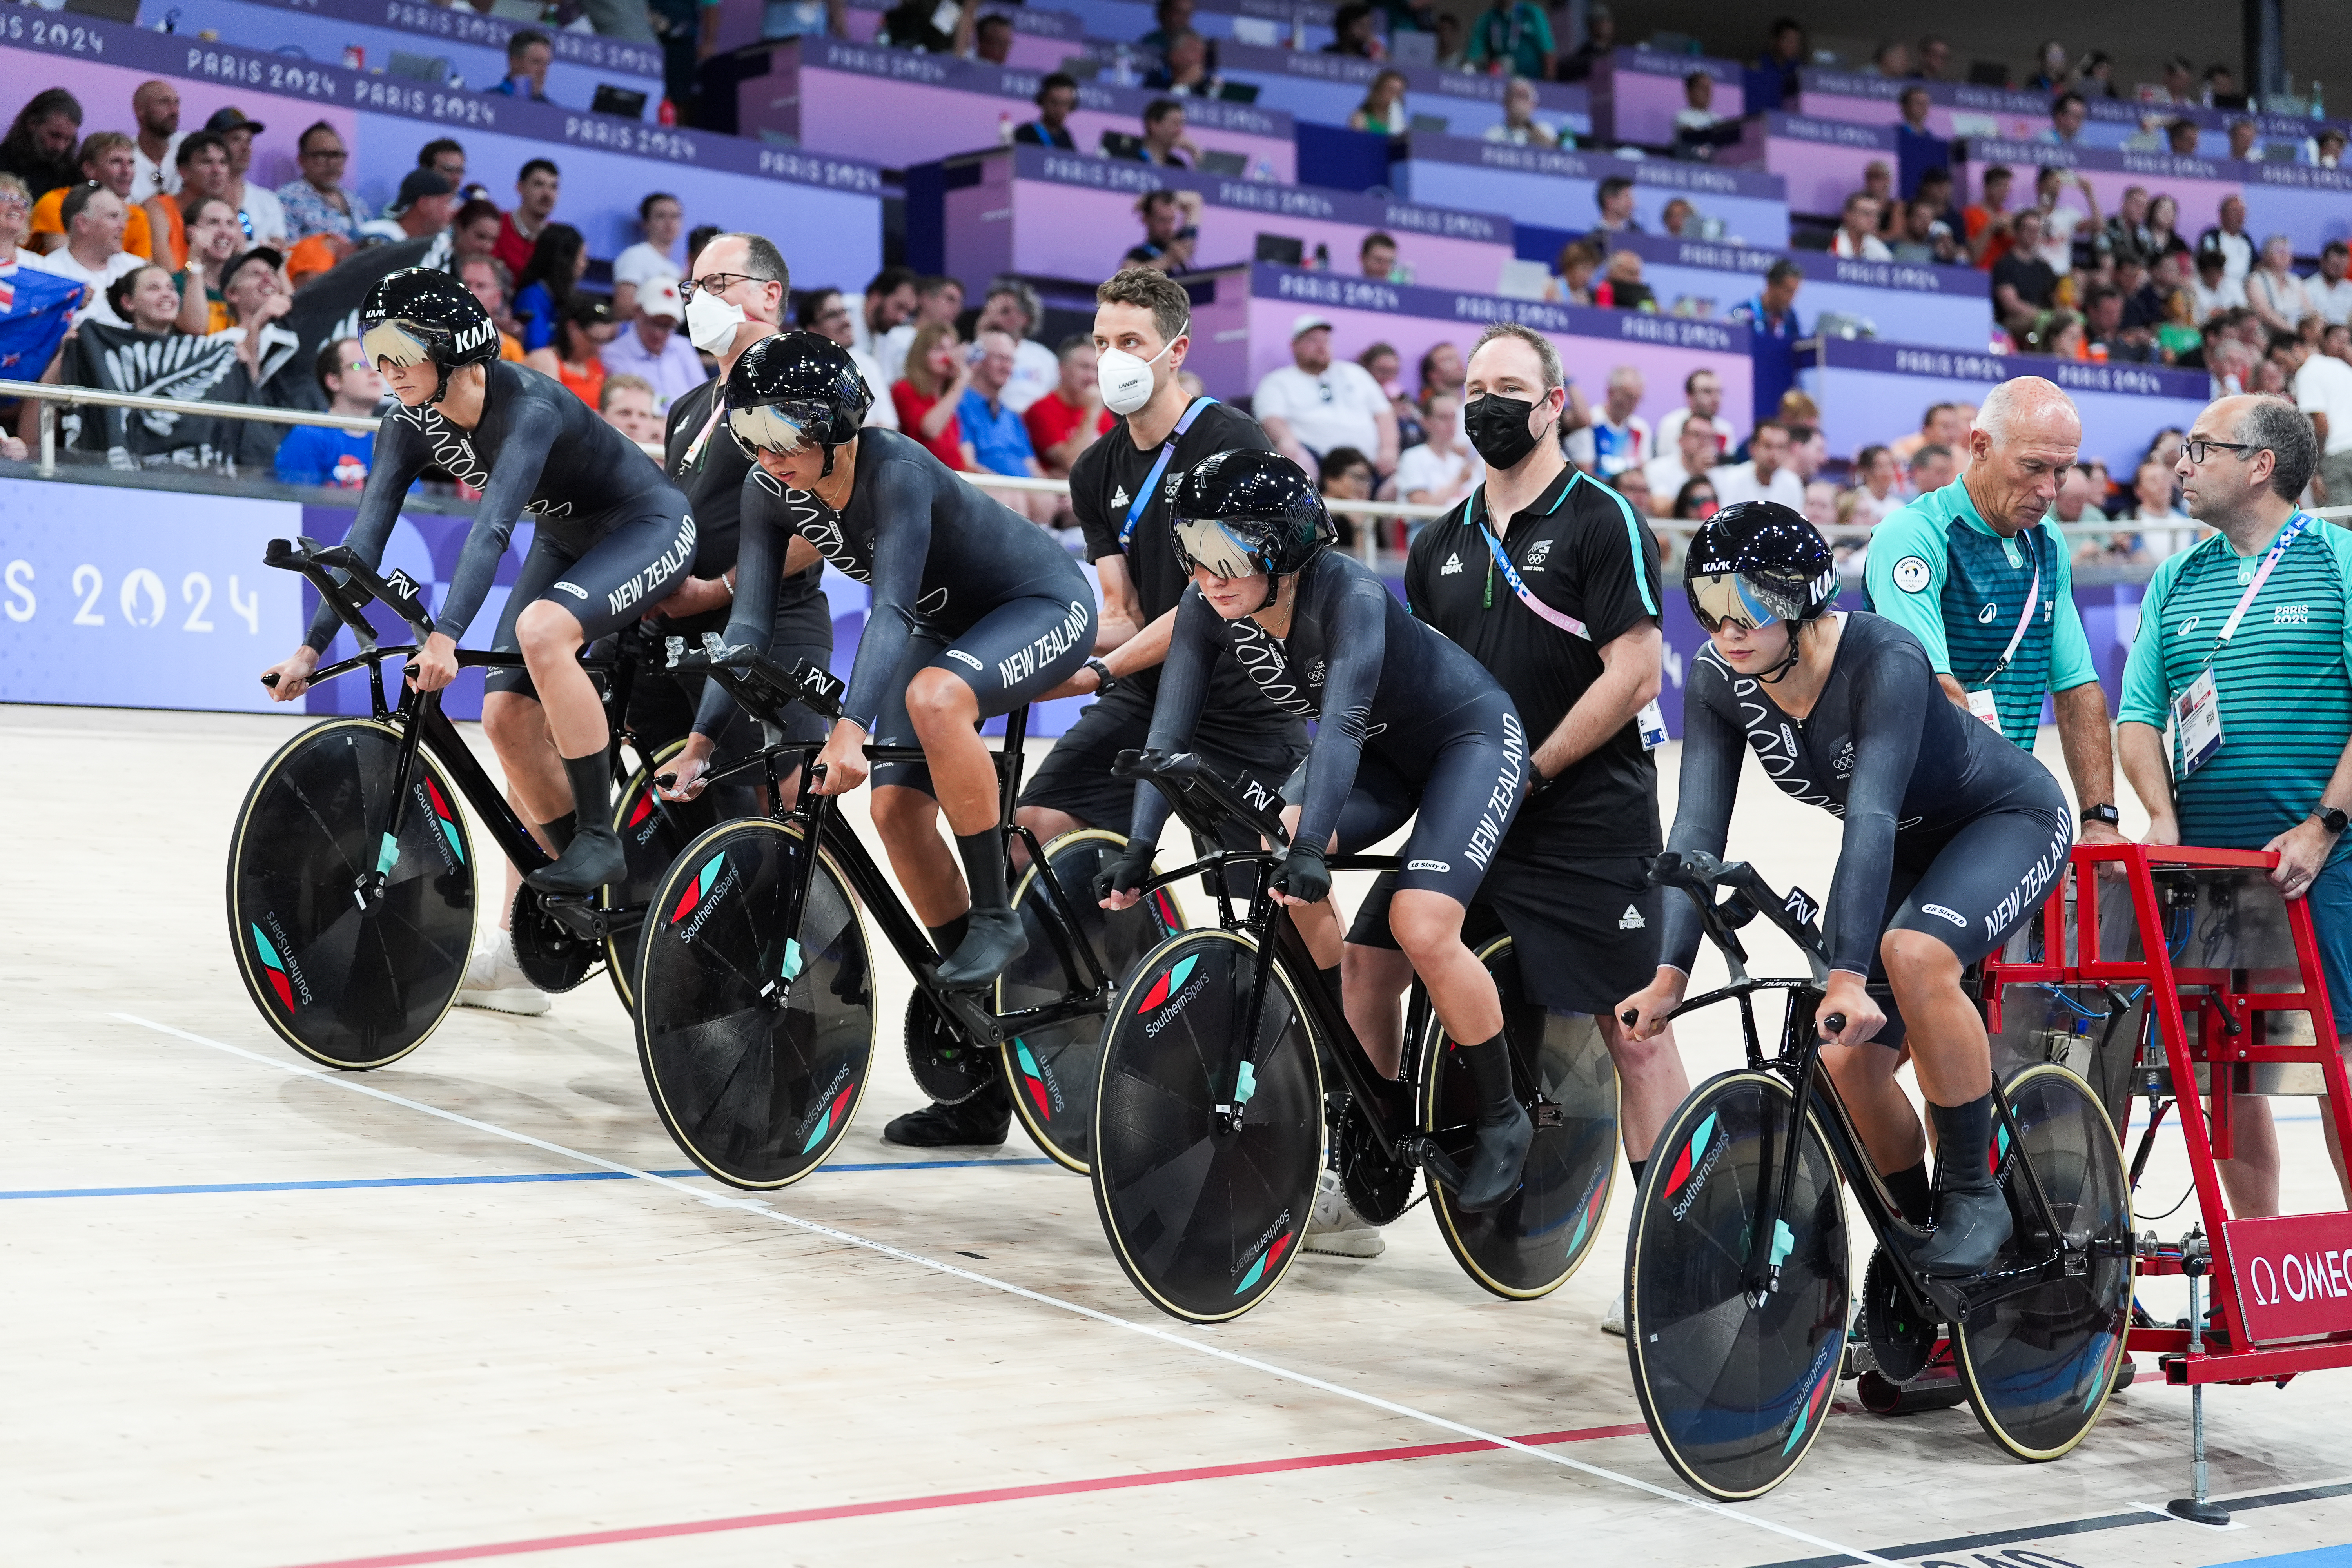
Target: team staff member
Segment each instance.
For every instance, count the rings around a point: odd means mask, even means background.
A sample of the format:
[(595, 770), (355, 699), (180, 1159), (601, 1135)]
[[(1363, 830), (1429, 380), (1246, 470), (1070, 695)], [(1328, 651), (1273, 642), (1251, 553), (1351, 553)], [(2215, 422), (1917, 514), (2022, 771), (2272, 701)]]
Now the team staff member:
[(2071, 586), (2070, 551), (2049, 515), (2059, 489), (2076, 458), (2082, 436), (2079, 416), (2067, 394), (2046, 379), (2027, 376), (2001, 383), (1988, 395), (1968, 437), (1969, 466), (1959, 479), (1895, 510), (1874, 530), (1865, 567), (1865, 606), (1909, 630), (1921, 643), (1946, 694), (2028, 752), (2033, 750), (2045, 690), (2053, 695), (2063, 755), (2081, 804), (2084, 843), (2120, 842), (2108, 710)]
[[(1043, 842), (1086, 826), (1125, 828), (1134, 791), (1110, 773), (1119, 752), (1145, 745), (1176, 605), (1190, 583), (1174, 550), (1168, 500), (1181, 478), (1218, 451), (1273, 449), (1255, 418), (1214, 399), (1190, 397), (1178, 381), (1189, 347), (1189, 296), (1155, 268), (1127, 268), (1098, 287), (1094, 338), (1103, 399), (1118, 422), (1078, 458), (1070, 478), (1071, 505), (1097, 569), (1103, 611), (1098, 647), (1103, 652), (1059, 694), (1097, 697), (1057, 742), (1023, 794), (1017, 818)], [(1269, 806), (1306, 750), (1305, 724), (1274, 706), (1232, 661), (1218, 661), (1194, 746), (1211, 767)], [(884, 1131), (887, 1141), (916, 1146), (996, 1145), (1008, 1132), (1012, 1105), (1001, 1083), (992, 1079), (986, 1089), (956, 1106), (929, 1106), (894, 1120)]]
[[(1568, 465), (1553, 435), (1566, 398), (1559, 360), (1551, 342), (1523, 325), (1490, 325), (1469, 358), (1464, 422), (1488, 475), (1458, 511), (1425, 525), (1412, 545), (1405, 574), (1406, 600), (1416, 616), (1469, 651), (1510, 694), (1531, 738), (1530, 795), (1478, 894), (1513, 936), (1526, 994), (1552, 1011), (1592, 1016), (1623, 1084), (1620, 1131), (1637, 1180), (1660, 1127), (1687, 1094), (1688, 1083), (1670, 1031), (1644, 1042), (1627, 1038), (1612, 1005), (1649, 981), (1658, 965), (1661, 898), (1645, 873), (1662, 846), (1654, 767), (1640, 721), (1658, 693), (1662, 674), (1659, 552), (1650, 529), (1620, 495)], [(1401, 1038), (1400, 996), (1412, 975), (1386, 925), (1391, 877), (1382, 877), (1360, 910), (1345, 952), (1348, 1014), (1360, 1038)], [(1337, 1251), (1370, 1227), (1345, 1223), (1324, 1237), (1321, 1204), (1307, 1248)]]
[[(2287, 900), (2307, 899), (2338, 1032), (2352, 1022), (2352, 839), (2344, 835), (2352, 801), (2352, 534), (2300, 512), (2295, 504), (2319, 460), (2311, 421), (2284, 397), (2229, 396), (2211, 404), (2193, 424), (2177, 465), (2189, 516), (2221, 531), (2159, 564), (2145, 594), (2138, 635), (2126, 665), (2117, 737), (2125, 773), (2150, 815), (2148, 843), (2268, 849), (2280, 855), (2271, 878)], [(2242, 1217), (2279, 1214), (2279, 1148), (2266, 1100), (2241, 1097), (2232, 1110), (2236, 1156), (2219, 1164), (2232, 1212)], [(2346, 1163), (2325, 1117), (2340, 1183)], [(2174, 750), (2166, 748), (2168, 721), (2180, 732)]]

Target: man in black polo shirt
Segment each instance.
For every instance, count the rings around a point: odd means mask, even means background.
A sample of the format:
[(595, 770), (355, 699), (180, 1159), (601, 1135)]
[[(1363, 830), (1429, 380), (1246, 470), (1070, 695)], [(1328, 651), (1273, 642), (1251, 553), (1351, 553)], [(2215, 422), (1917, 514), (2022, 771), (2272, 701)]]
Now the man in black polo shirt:
[[(1555, 1013), (1590, 1016), (1620, 1069), (1622, 1140), (1637, 1178), (1659, 1128), (1686, 1095), (1688, 1083), (1672, 1042), (1627, 1040), (1612, 1011), (1624, 982), (1655, 973), (1663, 895), (1646, 881), (1647, 864), (1662, 848), (1654, 766), (1643, 731), (1664, 738), (1654, 707), (1662, 667), (1659, 550), (1645, 522), (1621, 496), (1565, 463), (1555, 435), (1565, 395), (1559, 357), (1549, 341), (1525, 326), (1500, 322), (1486, 329), (1467, 363), (1465, 429), (1489, 474), (1461, 509), (1425, 525), (1411, 547), (1404, 584), (1412, 611), (1472, 653), (1508, 692), (1538, 745), (1530, 757), (1531, 794), (1486, 873), (1477, 901), (1514, 938), (1525, 993)], [(1397, 1039), (1402, 1030), (1399, 1001), (1412, 973), (1386, 929), (1386, 878), (1361, 906), (1344, 954), (1347, 1012), (1360, 1037)], [(1363, 1256), (1362, 1222), (1320, 1203), (1306, 1247)]]
[[(1137, 786), (1110, 776), (1119, 752), (1145, 747), (1175, 606), (1190, 580), (1175, 553), (1166, 510), (1181, 477), (1210, 455), (1230, 449), (1273, 449), (1255, 418), (1221, 402), (1189, 397), (1177, 381), (1188, 347), (1190, 300), (1182, 287), (1154, 268), (1130, 266), (1099, 286), (1094, 334), (1104, 404), (1119, 420), (1077, 458), (1070, 477), (1071, 506), (1097, 571), (1102, 604), (1099, 657), (1055, 696), (1098, 695), (1045, 759), (1022, 795), (1017, 818), (1043, 842), (1087, 826), (1126, 830)], [(1282, 784), (1307, 752), (1304, 724), (1271, 704), (1235, 664), (1221, 660), (1192, 750), (1255, 802), (1278, 811)], [(957, 1105), (931, 1105), (893, 1120), (883, 1133), (889, 1142), (925, 1147), (999, 1144), (1008, 1131), (1012, 1106), (1000, 1080)], [(1235, 847), (1255, 847), (1255, 837), (1243, 837)]]

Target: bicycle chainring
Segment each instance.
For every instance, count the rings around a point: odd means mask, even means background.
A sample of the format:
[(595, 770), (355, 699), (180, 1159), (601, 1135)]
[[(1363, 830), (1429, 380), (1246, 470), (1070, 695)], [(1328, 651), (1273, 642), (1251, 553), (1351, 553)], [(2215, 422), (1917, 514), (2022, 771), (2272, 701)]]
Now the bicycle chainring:
[(1938, 1340), (1938, 1325), (1931, 1315), (1924, 1320), (1903, 1289), (1897, 1271), (1882, 1247), (1874, 1251), (1864, 1279), (1862, 1298), (1863, 1330), (1879, 1373), (1893, 1384), (1908, 1384), (1924, 1371)]
[(999, 1050), (973, 1045), (919, 988), (910, 994), (905, 1019), (905, 1048), (909, 1067), (919, 1088), (936, 1103), (952, 1105), (968, 1100), (999, 1075)]
[(1359, 1103), (1349, 1095), (1336, 1090), (1332, 1098), (1341, 1102), (1337, 1113), (1329, 1119), (1332, 1155), (1347, 1200), (1361, 1217), (1376, 1226), (1392, 1223), (1412, 1203), (1416, 1167), (1393, 1161), (1382, 1149)]
[(544, 906), (542, 894), (526, 885), (518, 890), (510, 919), (512, 946), (518, 965), (533, 985), (549, 994), (567, 992), (580, 985), (605, 958), (601, 943), (582, 937)]

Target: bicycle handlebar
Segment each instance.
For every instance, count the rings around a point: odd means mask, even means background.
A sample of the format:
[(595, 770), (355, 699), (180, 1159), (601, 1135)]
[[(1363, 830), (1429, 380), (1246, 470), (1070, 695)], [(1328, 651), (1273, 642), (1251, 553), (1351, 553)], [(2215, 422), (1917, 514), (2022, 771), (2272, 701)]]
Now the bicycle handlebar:
[[(1733, 932), (1760, 914), (1792, 941), (1808, 960), (1816, 984), (1825, 983), (1829, 969), (1826, 951), (1815, 921), (1819, 907), (1800, 889), (1792, 888), (1786, 896), (1776, 893), (1747, 862), (1725, 862), (1704, 851), (1667, 851), (1657, 856), (1647, 875), (1653, 885), (1682, 889), (1697, 906), (1706, 934), (1724, 954), (1737, 974), (1744, 973), (1746, 952)], [(1719, 901), (1714, 897), (1717, 888), (1727, 889), (1730, 896)]]
[[(309, 579), (365, 647), (374, 646), (375, 633), (363, 610), (368, 597), (383, 603), (417, 632), (420, 641), (433, 634), (434, 626), (419, 585), (397, 568), (388, 577), (368, 565), (345, 545), (329, 546), (302, 535), (296, 540), (271, 539), (264, 553), (265, 565), (299, 572)], [(340, 583), (332, 574), (338, 570), (346, 575)], [(354, 587), (366, 596), (355, 596)]]
[(829, 721), (842, 718), (845, 683), (829, 671), (805, 659), (788, 670), (750, 645), (725, 645), (718, 633), (703, 633), (701, 651), (688, 651), (686, 637), (672, 635), (665, 639), (667, 669), (708, 672), (747, 710), (765, 717), (794, 701)]
[(1226, 781), (1206, 767), (1198, 753), (1183, 752), (1170, 754), (1150, 750), (1126, 750), (1118, 754), (1112, 771), (1113, 777), (1123, 781), (1147, 780), (1161, 790), (1180, 816), (1197, 832), (1213, 839), (1227, 820), (1237, 820), (1274, 843), (1287, 846), (1288, 838), (1277, 813), (1267, 813), (1244, 800)]

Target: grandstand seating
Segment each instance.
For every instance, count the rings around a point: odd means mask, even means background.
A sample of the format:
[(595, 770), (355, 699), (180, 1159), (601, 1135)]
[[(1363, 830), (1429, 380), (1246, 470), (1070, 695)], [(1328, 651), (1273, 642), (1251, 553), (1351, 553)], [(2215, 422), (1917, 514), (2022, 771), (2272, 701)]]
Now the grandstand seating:
[[(1345, 127), (1375, 78), (1385, 69), (1400, 68), (1408, 80), (1408, 113), (1444, 121), (1444, 132), (1459, 136), (1477, 136), (1501, 122), (1504, 79), (1422, 67), (1395, 68), (1367, 59), (1226, 42), (1218, 49), (1217, 70), (1223, 81), (1257, 87), (1257, 104), (1288, 110), (1298, 121)], [(1582, 85), (1538, 83), (1537, 120), (1549, 126), (1566, 129), (1580, 138), (1592, 132), (1590, 93)]]
[(1743, 141), (1718, 153), (1718, 164), (1764, 170), (1783, 179), (1791, 213), (1834, 218), (1848, 195), (1864, 187), (1864, 169), (1873, 162), (1884, 163), (1892, 174), (1900, 164), (1897, 133), (1893, 128), (1771, 111), (1748, 119), (1742, 128)]
[(1755, 246), (1786, 247), (1790, 237), (1785, 184), (1776, 176), (1695, 163), (1623, 159), (1595, 153), (1527, 147), (1448, 136), (1415, 134), (1399, 140), (1391, 183), (1398, 195), (1425, 203), (1514, 215), (1519, 222), (1581, 232), (1598, 220), (1595, 195), (1600, 182), (1615, 174), (1634, 181), (1636, 220), (1653, 233), (1661, 229), (1660, 212), (1667, 201), (1680, 195), (1698, 208), (1702, 220), (1721, 220), (1723, 238)]
[(1590, 82), (1595, 133), (1609, 142), (1670, 147), (1676, 139), (1675, 116), (1686, 107), (1685, 79), (1703, 70), (1714, 80), (1711, 110), (1719, 120), (1737, 121), (1745, 113), (1743, 71), (1736, 62), (1682, 54), (1668, 54), (1638, 47), (1619, 47), (1597, 58)]

